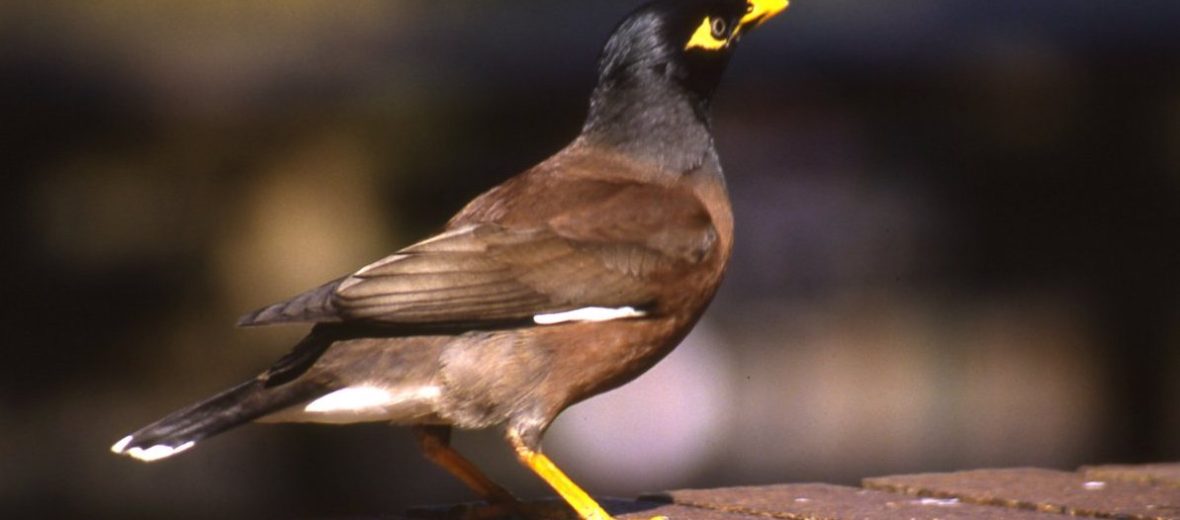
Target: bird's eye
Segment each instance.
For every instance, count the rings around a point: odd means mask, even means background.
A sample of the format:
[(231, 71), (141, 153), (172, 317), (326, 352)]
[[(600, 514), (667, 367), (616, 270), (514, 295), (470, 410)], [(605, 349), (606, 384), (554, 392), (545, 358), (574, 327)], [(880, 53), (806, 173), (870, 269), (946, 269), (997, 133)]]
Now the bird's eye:
[(707, 16), (702, 21), (687, 44), (685, 49), (699, 48), (708, 51), (717, 51), (728, 47), (729, 41), (727, 33), (729, 27), (729, 23), (726, 19)]
[(711, 24), (711, 33), (713, 37), (719, 40), (725, 39), (728, 26), (728, 22), (723, 18), (717, 17), (712, 19)]

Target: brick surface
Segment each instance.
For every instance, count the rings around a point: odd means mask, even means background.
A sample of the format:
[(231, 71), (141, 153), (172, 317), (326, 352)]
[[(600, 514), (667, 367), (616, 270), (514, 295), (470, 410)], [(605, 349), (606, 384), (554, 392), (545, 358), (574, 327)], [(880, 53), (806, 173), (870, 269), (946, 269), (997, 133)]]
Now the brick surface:
[(1085, 466), (1080, 470), (1087, 480), (1093, 481), (1098, 480), (1124, 481), (1152, 485), (1161, 485), (1175, 487), (1180, 487), (1180, 463), (1168, 463), (1164, 464), (1130, 465), (1117, 465)]
[[(644, 501), (638, 501), (631, 504), (630, 508), (621, 508), (605, 506), (617, 519), (636, 520), (645, 520), (663, 516), (669, 520), (765, 520), (742, 513), (711, 510), (691, 507), (675, 504), (660, 503)], [(630, 509), (632, 512), (622, 512)]]
[(867, 488), (918, 496), (956, 498), (967, 502), (1082, 516), (1151, 520), (1180, 520), (1180, 489), (1166, 486), (1137, 484), (1123, 481), (1088, 480), (1084, 474), (1027, 468), (1003, 470), (980, 470), (951, 473), (904, 475), (866, 479), (864, 483)]
[(1032, 512), (968, 504), (954, 499), (923, 498), (827, 484), (798, 484), (752, 487), (741, 487), (707, 490), (682, 490), (644, 498), (668, 500), (678, 504), (718, 511), (795, 520), (853, 520), (870, 519), (893, 520), (960, 520), (979, 519), (1056, 520), (1056, 516)]
[[(646, 520), (661, 516), (673, 520), (753, 520), (771, 518), (794, 520), (966, 520), (977, 519), (1060, 520), (1059, 514), (1134, 520), (1180, 520), (1180, 463), (1127, 466), (1087, 466), (1074, 473), (1033, 468), (988, 470), (890, 476), (864, 480), (865, 489), (823, 484), (799, 484), (676, 491), (647, 496), (637, 500), (605, 499), (600, 502), (612, 515), (621, 520)], [(382, 520), (489, 520), (503, 517), (504, 511), (477, 503), (417, 509), (402, 516), (385, 516)], [(561, 500), (551, 499), (525, 503), (526, 517), (550, 520), (578, 520), (575, 514)]]

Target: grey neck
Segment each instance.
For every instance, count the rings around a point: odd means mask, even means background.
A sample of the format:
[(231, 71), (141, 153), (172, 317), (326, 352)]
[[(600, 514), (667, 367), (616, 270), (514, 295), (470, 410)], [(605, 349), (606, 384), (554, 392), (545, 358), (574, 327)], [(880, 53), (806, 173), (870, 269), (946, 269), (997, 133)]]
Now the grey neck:
[(646, 81), (636, 80), (598, 86), (592, 96), (589, 114), (583, 129), (583, 137), (594, 144), (614, 149), (638, 160), (653, 163), (667, 170), (684, 173), (710, 167), (719, 167), (710, 128), (707, 103), (662, 78), (647, 77)]

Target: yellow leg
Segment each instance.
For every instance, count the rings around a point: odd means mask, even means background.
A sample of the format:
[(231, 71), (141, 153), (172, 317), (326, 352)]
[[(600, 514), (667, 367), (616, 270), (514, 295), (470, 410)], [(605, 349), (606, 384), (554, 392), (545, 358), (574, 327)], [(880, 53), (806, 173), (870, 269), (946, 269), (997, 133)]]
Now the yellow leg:
[(522, 439), (514, 432), (510, 432), (508, 437), (514, 448), (520, 461), (534, 472), (555, 490), (575, 511), (584, 520), (613, 520), (611, 516), (591, 497), (568, 477), (545, 455), (526, 446)]

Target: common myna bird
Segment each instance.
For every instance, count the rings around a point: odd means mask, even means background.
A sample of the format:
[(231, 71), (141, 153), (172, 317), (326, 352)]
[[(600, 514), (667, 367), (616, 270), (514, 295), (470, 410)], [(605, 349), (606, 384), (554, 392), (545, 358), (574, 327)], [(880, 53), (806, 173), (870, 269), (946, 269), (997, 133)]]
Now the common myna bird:
[(379, 421), (412, 426), (425, 454), (493, 504), (514, 507), (514, 498), (448, 445), (452, 428), (478, 429), (501, 425), (519, 460), (548, 483), (583, 519), (607, 519), (609, 515), (540, 451), (542, 434), (564, 408), (634, 379), (671, 351), (691, 329), (715, 294), (731, 253), (733, 220), (722, 171), (710, 130), (709, 101), (740, 37), (787, 7), (787, 0), (661, 0), (640, 7), (617, 27), (602, 53), (586, 122), (578, 138), (555, 155), (474, 199), (448, 222), (441, 232), (334, 281), (242, 317), (241, 327), (305, 322), (315, 325), (292, 351), (256, 377), (197, 404), (178, 411), (119, 440), (111, 450), (150, 462), (188, 450), (201, 440), (250, 421), (340, 423)]

